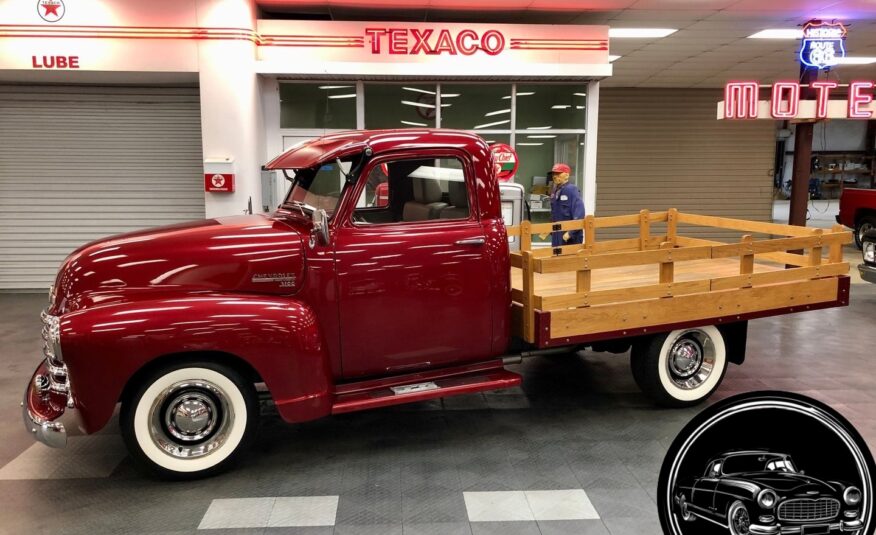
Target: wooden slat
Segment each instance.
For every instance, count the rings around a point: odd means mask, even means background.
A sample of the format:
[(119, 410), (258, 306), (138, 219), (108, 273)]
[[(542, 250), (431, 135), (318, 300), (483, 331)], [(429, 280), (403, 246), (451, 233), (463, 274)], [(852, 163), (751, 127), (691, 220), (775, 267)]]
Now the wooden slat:
[(528, 251), (532, 249), (532, 226), (529, 220), (525, 220), (521, 222), (520, 229), (520, 243), (521, 251)]
[[(754, 253), (752, 245), (753, 240), (751, 235), (744, 235), (739, 246), (740, 266), (739, 275), (748, 275), (753, 273), (754, 269)], [(714, 257), (714, 249), (713, 247), (713, 259)]]
[(647, 308), (637, 301), (556, 311), (550, 313), (551, 338), (560, 338), (615, 331), (626, 328), (639, 328), (683, 322), (689, 322), (716, 317), (751, 313), (789, 307), (802, 307), (806, 305), (833, 301), (837, 298), (839, 278), (827, 278), (815, 280), (731, 290), (711, 292), (706, 300), (698, 294), (677, 296), (649, 302)]
[(794, 281), (836, 276), (847, 274), (849, 270), (849, 263), (839, 263), (835, 264), (824, 264), (819, 266), (794, 268), (776, 271), (710, 279), (710, 290), (715, 291), (753, 286), (784, 283)]
[(595, 227), (595, 219), (593, 215), (585, 216), (584, 225), (584, 241), (585, 245), (591, 246), (595, 244), (596, 240)]
[(698, 260), (712, 258), (712, 247), (708, 246), (689, 247), (666, 250), (656, 250), (601, 254), (585, 254), (574, 256), (543, 258), (536, 259), (535, 268), (537, 273), (553, 273), (567, 271), (577, 271), (581, 269), (599, 269), (615, 267), (653, 264), (674, 261)]
[[(829, 246), (829, 263), (837, 263), (842, 261), (843, 257), (842, 244), (834, 243)], [(845, 232), (845, 227), (839, 224), (837, 224), (832, 227), (832, 232), (837, 233), (841, 232)]]
[(667, 240), (674, 245), (678, 244), (677, 243), (677, 238), (678, 210), (675, 208), (671, 208), (667, 213)]
[(698, 293), (707, 293), (710, 288), (710, 282), (706, 280), (690, 281), (605, 290), (601, 290), (564, 295), (536, 297), (536, 307), (541, 310), (550, 311), (579, 307), (634, 301)]
[(848, 233), (839, 233), (820, 236), (814, 236), (768, 239), (752, 241), (751, 245), (744, 243), (740, 243), (717, 245), (712, 247), (712, 258), (722, 258), (740, 256), (750, 249), (755, 254), (779, 252), (795, 249), (807, 249), (821, 244), (846, 243), (849, 238)]
[(595, 228), (605, 228), (623, 226), (631, 226), (639, 224), (639, 214), (632, 214), (630, 215), (626, 215), (602, 217), (595, 218), (594, 225)]
[(534, 332), (534, 285), (533, 258), (530, 251), (523, 251), (523, 264), (522, 268), (523, 274), (522, 293), (523, 315), (523, 326), (524, 340), (531, 343), (535, 341)]
[(640, 210), (639, 219), (639, 250), (647, 250), (647, 243), (650, 238), (650, 212), (646, 209)]
[[(660, 284), (671, 284), (674, 279), (674, 262), (665, 262), (660, 264), (659, 273), (659, 280)], [(673, 249), (673, 244), (668, 241), (661, 244), (661, 249)]]
[(521, 268), (523, 262), (521, 253), (516, 252), (512, 252), (510, 255), (510, 263), (512, 268)]
[(523, 303), (524, 298), (524, 294), (522, 290), (514, 288), (512, 288), (511, 291), (511, 298), (512, 302), (521, 303)]
[(806, 227), (801, 227), (771, 223), (693, 214), (681, 212), (678, 219), (679, 223), (683, 223), (702, 226), (756, 233), (789, 236), (811, 236), (814, 229)]
[[(822, 258), (822, 249), (820, 241), (816, 246), (814, 246), (810, 249), (809, 258), (809, 263), (812, 267), (821, 264)], [(821, 237), (823, 233), (823, 229), (816, 229), (816, 237)]]
[[(626, 239), (609, 240), (602, 242), (598, 242), (591, 247), (581, 244), (562, 246), (558, 248), (548, 247), (544, 247), (532, 250), (534, 258), (540, 258), (556, 256), (553, 252), (557, 249), (561, 250), (561, 255), (570, 255), (582, 253), (599, 254), (611, 252), (628, 251), (637, 251), (639, 247), (640, 242), (639, 238), (630, 238)], [(666, 236), (654, 236), (648, 239), (647, 249), (656, 249), (666, 240)]]
[(518, 226), (507, 226), (506, 229), (507, 235), (510, 237), (519, 236), (520, 234), (520, 227)]

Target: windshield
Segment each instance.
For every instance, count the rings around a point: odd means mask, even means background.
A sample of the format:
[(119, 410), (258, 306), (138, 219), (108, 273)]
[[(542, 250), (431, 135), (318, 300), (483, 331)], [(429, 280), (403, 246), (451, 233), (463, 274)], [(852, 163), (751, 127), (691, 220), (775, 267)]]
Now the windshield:
[(730, 474), (752, 472), (774, 471), (779, 472), (797, 472), (790, 458), (781, 456), (760, 454), (752, 454), (750, 455), (738, 455), (727, 457), (723, 463), (723, 474)]
[[(350, 172), (353, 156), (341, 160), (340, 167), (337, 162), (327, 163), (317, 168), (300, 169), (294, 172), (294, 182), (287, 195), (283, 204), (304, 210), (312, 211), (318, 209), (324, 209), (328, 216), (332, 216), (338, 205), (340, 197), (346, 183), (345, 173)], [(293, 172), (289, 170), (289, 175), (293, 176)]]

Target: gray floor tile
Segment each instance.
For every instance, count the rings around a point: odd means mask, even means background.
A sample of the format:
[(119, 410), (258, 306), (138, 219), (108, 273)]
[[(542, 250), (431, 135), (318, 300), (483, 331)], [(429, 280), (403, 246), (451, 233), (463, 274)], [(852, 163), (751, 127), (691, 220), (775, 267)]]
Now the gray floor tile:
[(451, 522), (429, 523), (404, 523), (403, 530), (404, 535), (472, 535), (470, 524), (466, 521), (464, 522)]
[(472, 522), (471, 527), (472, 535), (540, 535), (540, 531), (536, 522), (532, 521), (525, 522)]
[(610, 535), (602, 520), (555, 520), (553, 521), (538, 521), (538, 526), (542, 535)]

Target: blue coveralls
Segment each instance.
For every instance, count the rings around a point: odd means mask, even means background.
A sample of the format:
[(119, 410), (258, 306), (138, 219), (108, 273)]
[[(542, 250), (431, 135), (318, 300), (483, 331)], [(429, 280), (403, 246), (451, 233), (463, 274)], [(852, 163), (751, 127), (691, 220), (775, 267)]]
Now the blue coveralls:
[[(567, 182), (561, 186), (555, 188), (551, 195), (551, 218), (552, 222), (558, 222), (576, 219), (583, 219), (585, 216), (585, 210), (581, 194), (577, 186), (570, 182)], [(565, 231), (552, 232), (552, 246), (556, 247), (564, 245), (577, 244), (583, 243), (583, 230), (569, 231), (569, 241), (563, 241), (563, 235)]]

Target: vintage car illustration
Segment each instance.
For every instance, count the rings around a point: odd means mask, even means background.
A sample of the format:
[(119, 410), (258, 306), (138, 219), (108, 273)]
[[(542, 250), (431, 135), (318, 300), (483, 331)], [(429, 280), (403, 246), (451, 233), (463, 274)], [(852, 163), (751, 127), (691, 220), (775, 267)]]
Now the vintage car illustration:
[(797, 468), (789, 455), (761, 450), (727, 452), (709, 461), (703, 476), (696, 479), (691, 486), (679, 486), (674, 490), (676, 513), (682, 520), (689, 522), (701, 519), (726, 527), (732, 535), (817, 534), (859, 532), (863, 524), (861, 518), (862, 494), (858, 487), (834, 481), (824, 481), (808, 475)]

